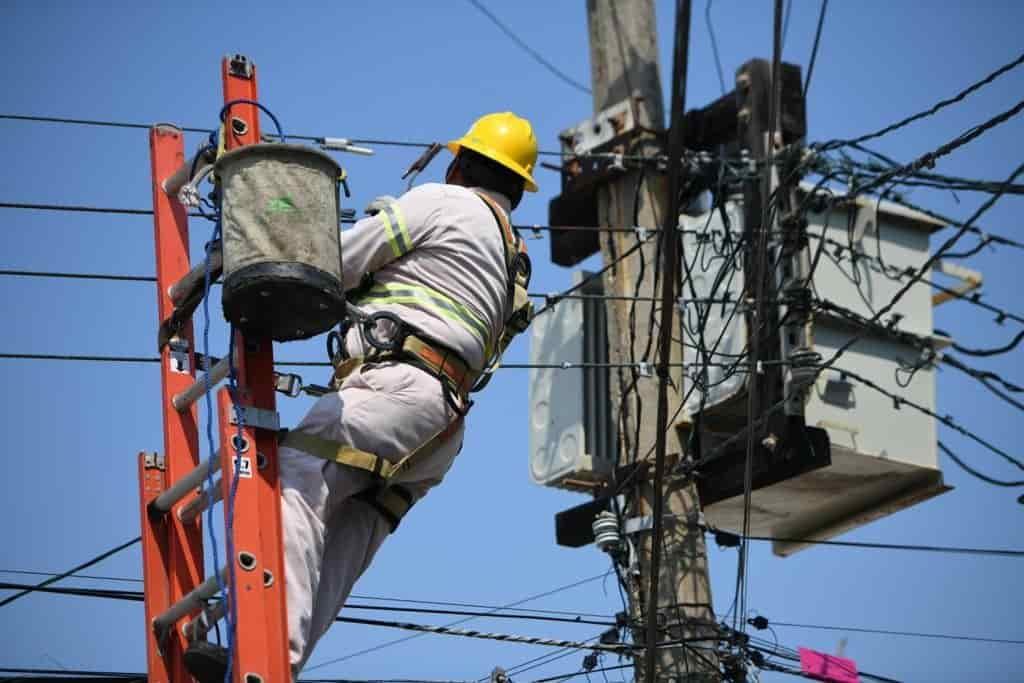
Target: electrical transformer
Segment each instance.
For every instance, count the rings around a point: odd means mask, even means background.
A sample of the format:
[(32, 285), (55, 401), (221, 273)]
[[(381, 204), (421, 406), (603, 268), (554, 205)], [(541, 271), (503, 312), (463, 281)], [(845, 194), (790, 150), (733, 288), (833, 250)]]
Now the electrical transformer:
[[(531, 479), (538, 484), (578, 490), (588, 490), (591, 484), (607, 479), (615, 465), (615, 420), (611, 413), (609, 374), (608, 367), (573, 367), (579, 364), (608, 364), (608, 354), (605, 305), (602, 300), (584, 297), (602, 294), (601, 280), (593, 280), (577, 291), (583, 297), (564, 299), (532, 322), (531, 364), (545, 366), (530, 370), (529, 391), (531, 423), (529, 443)], [(573, 279), (576, 284), (582, 281), (583, 275), (578, 272)]]
[[(930, 271), (873, 325), (865, 324), (905, 286), (907, 269), (916, 269), (928, 259), (930, 234), (946, 224), (895, 202), (863, 198), (840, 204), (821, 203), (807, 215), (808, 252), (814, 267), (811, 291), (815, 302), (801, 353), (827, 362), (852, 339), (857, 339), (829, 368), (817, 374), (792, 413), (757, 431), (749, 533), (781, 539), (824, 540), (949, 490), (938, 467), (935, 420), (909, 404), (935, 411), (935, 354), (951, 342), (933, 332)], [(700, 423), (701, 457), (714, 452), (697, 481), (705, 518), (715, 528), (739, 532), (743, 524), (743, 473), (746, 451), (748, 373), (744, 365), (749, 348), (749, 298), (745, 298), (744, 211), (738, 196), (709, 213), (680, 216), (684, 256), (680, 333), (687, 345), (683, 359), (699, 365), (704, 392), (689, 385), (695, 376), (687, 375), (686, 423)], [(615, 458), (589, 459), (586, 442), (616, 443), (608, 431), (612, 421), (596, 422), (582, 419), (589, 400), (568, 376), (535, 369), (531, 377), (531, 400), (536, 416), (544, 392), (560, 392), (556, 420), (545, 414), (546, 429), (532, 430), (531, 470), (537, 483), (567, 488), (565, 480), (593, 480), (605, 477)], [(569, 306), (533, 331), (533, 361), (554, 364), (582, 359), (583, 349), (607, 348), (607, 330), (582, 324), (581, 307), (562, 302), (555, 310)], [(765, 381), (781, 384), (788, 370), (772, 372), (768, 362), (755, 369)], [(783, 556), (807, 546), (797, 541), (775, 541), (773, 551)], [(714, 351), (710, 363), (702, 364), (694, 346)], [(776, 349), (777, 367), (786, 367), (787, 355)], [(805, 184), (800, 196), (815, 192)]]

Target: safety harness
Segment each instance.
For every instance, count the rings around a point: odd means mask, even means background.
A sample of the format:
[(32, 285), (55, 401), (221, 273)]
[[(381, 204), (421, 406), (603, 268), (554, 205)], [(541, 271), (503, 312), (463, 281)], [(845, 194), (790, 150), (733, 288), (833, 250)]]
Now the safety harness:
[[(488, 349), (484, 372), (476, 372), (455, 352), (392, 313), (385, 311), (365, 314), (356, 306), (349, 306), (349, 316), (327, 337), (327, 352), (334, 368), (331, 389), (339, 390), (344, 380), (364, 364), (394, 361), (412, 364), (439, 380), (446, 400), (457, 415), (452, 422), (420, 446), (395, 462), (344, 443), (297, 431), (282, 432), (280, 444), (327, 460), (371, 473), (378, 479), (377, 484), (356, 496), (376, 509), (390, 523), (392, 533), (416, 500), (410, 491), (391, 480), (418, 458), (429, 456), (444, 444), (460, 427), (472, 404), (468, 395), (483, 388), (504, 351), (515, 336), (527, 328), (533, 316), (533, 306), (527, 295), (531, 267), (525, 244), (513, 228), (499, 205), (483, 193), (474, 190), (494, 216), (502, 237), (508, 281), (508, 315), (498, 339), (484, 346)], [(343, 341), (351, 328), (357, 324), (367, 349), (362, 356), (350, 356)], [(396, 203), (385, 212), (391, 224), (397, 224), (401, 217)], [(357, 295), (357, 301), (372, 300), (373, 283)], [(379, 336), (382, 329), (387, 329), (386, 339)]]

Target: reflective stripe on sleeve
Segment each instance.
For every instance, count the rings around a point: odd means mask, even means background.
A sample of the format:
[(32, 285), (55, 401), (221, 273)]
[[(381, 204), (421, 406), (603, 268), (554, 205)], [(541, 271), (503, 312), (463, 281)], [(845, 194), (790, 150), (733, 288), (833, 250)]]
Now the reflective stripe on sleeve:
[(412, 241), (401, 211), (396, 203), (388, 203), (378, 214), (383, 220), (389, 244), (396, 258), (400, 257), (412, 250)]
[(435, 313), (462, 326), (486, 348), (489, 348), (488, 338), (490, 333), (486, 323), (464, 306), (438, 291), (420, 285), (385, 283), (378, 283), (360, 299), (360, 303), (385, 303), (412, 304)]

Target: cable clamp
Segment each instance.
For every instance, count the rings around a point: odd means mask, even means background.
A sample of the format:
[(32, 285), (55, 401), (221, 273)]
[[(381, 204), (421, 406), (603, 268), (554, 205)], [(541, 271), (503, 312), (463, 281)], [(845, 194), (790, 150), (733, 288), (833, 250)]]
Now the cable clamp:
[(639, 242), (646, 242), (650, 236), (650, 232), (647, 228), (640, 226), (634, 226), (633, 229)]
[(171, 365), (171, 371), (180, 374), (191, 374), (190, 355), (190, 345), (188, 341), (180, 337), (174, 336), (167, 343)]
[(276, 391), (292, 398), (298, 397), (302, 391), (303, 387), (302, 380), (299, 375), (292, 373), (275, 373), (275, 391)]
[(356, 146), (352, 144), (350, 139), (343, 138), (323, 137), (320, 145), (321, 149), (335, 151), (344, 152), (366, 156), (371, 156), (376, 153), (372, 148)]
[(165, 457), (162, 454), (154, 452), (150, 453), (148, 452), (144, 454), (144, 469), (156, 469), (162, 471), (166, 469)]
[(636, 364), (636, 368), (638, 372), (641, 377), (653, 377), (653, 370), (651, 364), (645, 361), (641, 361)]
[(239, 425), (238, 417), (240, 413), (244, 426), (276, 432), (280, 431), (280, 418), (278, 413), (274, 410), (258, 408), (253, 406), (248, 406), (238, 405), (231, 413), (229, 422), (233, 425)]

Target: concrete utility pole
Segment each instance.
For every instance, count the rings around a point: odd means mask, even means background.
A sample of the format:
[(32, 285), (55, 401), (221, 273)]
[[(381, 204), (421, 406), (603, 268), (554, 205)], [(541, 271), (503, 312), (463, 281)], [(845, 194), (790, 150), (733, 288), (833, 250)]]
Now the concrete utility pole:
[[(661, 488), (665, 513), (657, 587), (660, 641), (708, 637), (708, 641), (658, 649), (655, 664), (655, 681), (719, 681), (716, 656), (709, 649), (716, 641), (704, 538), (696, 525), (699, 509), (695, 487), (668, 473)], [(587, 7), (590, 42), (594, 112), (632, 97), (634, 118), (639, 126), (656, 130), (664, 129), (664, 109), (660, 81), (653, 0), (588, 0)], [(640, 296), (645, 301), (609, 301), (609, 362), (618, 364), (654, 361), (655, 337), (661, 324), (677, 326), (674, 307), (657, 314), (651, 326), (653, 301), (659, 294), (655, 281), (656, 239), (649, 239), (642, 249), (611, 270), (605, 278), (605, 292), (622, 297)], [(644, 171), (633, 169), (610, 181), (598, 193), (598, 214), (600, 225), (663, 228), (669, 203), (667, 178), (650, 166)], [(657, 435), (655, 418), (659, 380), (628, 371), (619, 374), (618, 391), (613, 391), (613, 415), (624, 417), (619, 424), (621, 464), (631, 463), (634, 455), (641, 461), (652, 461)], [(652, 533), (634, 535), (639, 557), (640, 580), (630, 579), (631, 618), (638, 624), (646, 621), (646, 606), (651, 587)], [(650, 516), (657, 496), (649, 467), (646, 474), (634, 479), (632, 503), (624, 513), (627, 518)], [(640, 236), (615, 232), (603, 239), (601, 247), (606, 264), (634, 245)], [(682, 370), (672, 368), (668, 393), (668, 415), (675, 415), (682, 397)], [(639, 135), (629, 154), (652, 155), (666, 151), (655, 135)], [(673, 345), (672, 362), (682, 361), (682, 345)], [(669, 442), (669, 451), (683, 452), (677, 436)], [(639, 659), (636, 680), (649, 680)], [(669, 456), (666, 471), (671, 471), (679, 456)], [(642, 629), (633, 633), (638, 642), (646, 642)]]

